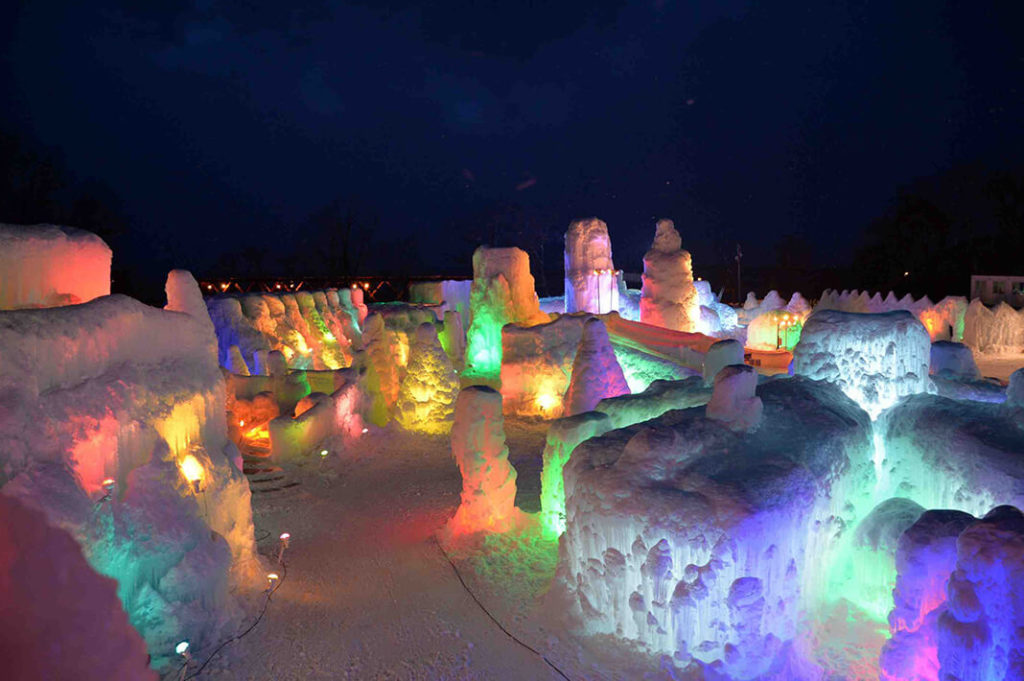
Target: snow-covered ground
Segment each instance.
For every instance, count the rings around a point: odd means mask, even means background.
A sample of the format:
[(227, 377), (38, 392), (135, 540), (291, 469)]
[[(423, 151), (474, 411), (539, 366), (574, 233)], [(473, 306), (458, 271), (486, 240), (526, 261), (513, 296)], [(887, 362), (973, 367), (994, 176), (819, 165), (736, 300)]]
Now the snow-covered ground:
[(1011, 374), (1018, 369), (1024, 368), (1024, 354), (1000, 355), (983, 354), (974, 352), (975, 360), (982, 377), (996, 378), (1004, 383), (1008, 381)]
[[(258, 628), (220, 653), (201, 675), (205, 678), (222, 680), (413, 679), (563, 679), (543, 658), (506, 635), (481, 609), (460, 582), (434, 536), (458, 507), (461, 478), (450, 452), (449, 438), (406, 434), (389, 429), (368, 433), (355, 449), (318, 465), (287, 469), (289, 479), (301, 483), (283, 492), (253, 496), (253, 511), (263, 554), (275, 554), (279, 533), (287, 531), (293, 537), (286, 553), (287, 575)], [(658, 661), (604, 637), (583, 642), (571, 637), (557, 621), (559, 608), (544, 599), (556, 567), (557, 545), (532, 526), (448, 549), (470, 589), (505, 628), (550, 660), (571, 679), (672, 679), (658, 669)], [(539, 511), (539, 478), (545, 426), (510, 419), (505, 422), (511, 460), (519, 471), (517, 506), (531, 512)], [(254, 604), (261, 602), (260, 583), (249, 597)], [(207, 651), (196, 651), (196, 659), (203, 660)]]

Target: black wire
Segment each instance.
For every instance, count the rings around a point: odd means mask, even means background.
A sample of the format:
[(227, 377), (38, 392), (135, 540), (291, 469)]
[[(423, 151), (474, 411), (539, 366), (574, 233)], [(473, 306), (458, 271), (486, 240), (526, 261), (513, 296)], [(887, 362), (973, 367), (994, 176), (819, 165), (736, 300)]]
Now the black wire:
[(572, 680), (545, 656), (537, 650), (524, 642), (513, 634), (500, 623), (487, 609), (467, 585), (457, 567), (443, 547), (437, 539), (435, 535), (431, 535), (431, 538), (447, 561), (464, 589), (473, 600), (495, 625), (510, 638), (526, 649), (530, 651), (539, 657), (545, 662), (559, 675), (566, 681)]

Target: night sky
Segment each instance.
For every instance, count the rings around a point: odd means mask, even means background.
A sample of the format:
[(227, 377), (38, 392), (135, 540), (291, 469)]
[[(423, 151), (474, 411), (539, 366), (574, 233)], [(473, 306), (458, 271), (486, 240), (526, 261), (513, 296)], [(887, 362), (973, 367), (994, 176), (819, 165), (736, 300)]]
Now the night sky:
[[(596, 215), (608, 222), (618, 266), (637, 272), (657, 217), (672, 217), (699, 266), (727, 261), (738, 240), (751, 263), (771, 260), (778, 236), (790, 233), (813, 243), (821, 263), (842, 263), (868, 223), (909, 183), (968, 163), (1001, 168), (1024, 160), (1024, 23), (1019, 2), (834, 2), (650, 1), (629, 3), (476, 1), (461, 3), (416, 3), (402, 0), (344, 3), (232, 2), (63, 2), (40, 0), (0, 9), (0, 129), (58, 157), (72, 181), (108, 186), (132, 226), (120, 257), (165, 271), (171, 265), (206, 273), (229, 252), (290, 252), (310, 247), (309, 218), (332, 202), (353, 212), (366, 230), (376, 223), (362, 270), (431, 272), (467, 268), (473, 246), (496, 235), (500, 246), (546, 233), (553, 243), (548, 264), (559, 264), (558, 237), (573, 218)], [(301, 261), (271, 260), (268, 269), (301, 267)]]

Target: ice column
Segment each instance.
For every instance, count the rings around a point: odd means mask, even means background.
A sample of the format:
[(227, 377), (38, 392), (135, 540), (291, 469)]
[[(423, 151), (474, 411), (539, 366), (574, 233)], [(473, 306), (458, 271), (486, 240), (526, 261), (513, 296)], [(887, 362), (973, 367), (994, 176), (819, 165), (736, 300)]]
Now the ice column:
[(640, 320), (645, 323), (680, 331), (695, 332), (699, 317), (699, 304), (697, 292), (693, 280), (691, 254), (681, 248), (681, 238), (672, 221), (664, 219), (658, 221), (654, 241), (651, 248), (644, 256), (644, 270), (640, 306)]
[(565, 312), (570, 313), (576, 312), (605, 313), (619, 309), (619, 276), (614, 267), (610, 240), (606, 224), (596, 217), (572, 222), (565, 236), (564, 262), (565, 266)]
[(433, 434), (447, 433), (451, 429), (454, 412), (454, 402), (459, 389), (459, 379), (448, 356), (442, 347), (434, 323), (426, 322), (418, 327), (411, 345), (407, 373), (400, 386), (396, 407), (396, 419), (400, 425), (408, 430)]
[(460, 505), (455, 515), (448, 523), (447, 532), (453, 535), (483, 531), (505, 532), (514, 523), (517, 513), (514, 505), (516, 490), (516, 472), (509, 462), (504, 430), (501, 394), (487, 386), (470, 386), (460, 392), (456, 401), (454, 425), (451, 434), (452, 451), (462, 475), (463, 485)]

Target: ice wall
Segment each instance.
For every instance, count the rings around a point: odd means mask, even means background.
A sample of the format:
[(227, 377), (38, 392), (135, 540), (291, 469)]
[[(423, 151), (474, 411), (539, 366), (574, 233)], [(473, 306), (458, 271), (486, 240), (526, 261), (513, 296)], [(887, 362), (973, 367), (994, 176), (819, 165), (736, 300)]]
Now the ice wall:
[(1024, 351), (1024, 310), (1019, 311), (1015, 310), (1004, 302), (999, 303), (993, 310), (983, 305), (980, 300), (974, 299), (966, 311), (963, 337), (964, 343), (977, 352), (989, 354), (1018, 354)]
[[(344, 376), (342, 385), (329, 394), (314, 392), (303, 398), (302, 404), (294, 417), (289, 414), (275, 416), (267, 421), (271, 459), (278, 462), (308, 462), (315, 459), (325, 448), (330, 450), (332, 442), (345, 448), (361, 436), (365, 424), (364, 415), (369, 401), (352, 369), (340, 371)], [(256, 418), (252, 418), (251, 424), (260, 423)]]
[(325, 370), (342, 368), (351, 365), (353, 353), (361, 347), (361, 327), (365, 305), (355, 305), (353, 295), (361, 299), (362, 289), (330, 289), (321, 291), (274, 294), (260, 293), (215, 296), (207, 300), (206, 305), (216, 330), (221, 365), (230, 369), (233, 346), (237, 346), (251, 374), (262, 373), (258, 356), (271, 350), (282, 352), (291, 368)]
[(145, 644), (131, 624), (116, 596), (117, 584), (113, 580), (100, 576), (87, 563), (74, 539), (65, 531), (49, 525), (44, 515), (28, 508), (14, 499), (0, 494), (0, 587), (0, 638), (3, 642), (3, 661), (4, 677), (13, 681), (23, 679), (74, 679), (82, 681), (154, 681), (158, 676), (149, 668)]
[(52, 307), (82, 303), (110, 294), (112, 252), (105, 242), (95, 234), (74, 228), (49, 225), (21, 226), (0, 223), (0, 310), (27, 308)]
[(572, 222), (565, 235), (564, 265), (565, 275), (565, 313), (585, 312), (599, 314), (618, 310), (620, 273), (615, 270), (607, 225), (596, 217)]
[(383, 317), (377, 314), (372, 314), (367, 318), (363, 338), (364, 349), (357, 358), (357, 364), (365, 373), (365, 382), (366, 390), (371, 400), (369, 418), (374, 425), (383, 426), (392, 418), (393, 410), (397, 401), (401, 378), (401, 371), (405, 363), (400, 355), (405, 353), (398, 334), (385, 328)]
[(409, 302), (416, 303), (438, 305), (442, 315), (451, 312), (457, 312), (467, 325), (470, 320), (470, 295), (472, 280), (450, 280), (411, 282), (409, 286)]
[(459, 391), (459, 378), (441, 344), (434, 324), (429, 322), (419, 325), (411, 345), (407, 370), (399, 389), (396, 405), (396, 421), (407, 430), (431, 434), (446, 434), (451, 429), (456, 397)]
[(795, 373), (817, 380), (825, 380), (836, 384), (874, 417), (904, 396), (933, 390), (928, 373), (931, 346), (929, 336), (923, 325), (910, 312), (902, 311), (874, 314), (850, 313), (833, 310), (824, 310), (813, 314), (806, 322), (794, 351), (793, 368)]
[[(52, 522), (74, 534), (95, 569), (118, 580), (121, 600), (158, 664), (173, 652), (173, 645), (187, 634), (199, 641), (217, 637), (233, 618), (228, 577), (244, 578), (253, 571), (255, 550), (248, 483), (231, 459), (225, 419), (225, 389), (212, 328), (202, 309), (182, 302), (195, 299), (194, 293), (182, 289), (188, 277), (174, 275), (169, 283), (170, 305), (189, 312), (155, 309), (123, 296), (105, 296), (77, 306), (0, 313), (0, 342), (5, 358), (0, 367), (0, 393), (6, 416), (0, 423), (0, 478), (5, 492), (46, 513)], [(198, 487), (186, 481), (181, 466), (190, 457), (199, 469)], [(116, 493), (97, 509), (94, 501), (104, 495), (104, 480), (111, 479)]]
[(482, 531), (499, 532), (508, 530), (519, 518), (514, 504), (516, 491), (516, 472), (508, 460), (508, 449), (505, 443), (504, 422), (501, 394), (487, 386), (470, 386), (460, 392), (456, 401), (454, 423), (451, 435), (452, 452), (461, 472), (463, 483), (460, 506), (445, 528), (450, 536)]
[(561, 542), (557, 581), (587, 633), (613, 635), (636, 641), (651, 652), (672, 655), (683, 665), (691, 656), (736, 679), (754, 679), (768, 670), (787, 642), (795, 638), (807, 608), (824, 594), (822, 564), (827, 564), (843, 527), (849, 527), (866, 506), (857, 489), (870, 488), (873, 477), (871, 429), (869, 417), (834, 386), (793, 378), (767, 382), (757, 389), (764, 406), (764, 421), (756, 433), (736, 432), (703, 417), (703, 408), (669, 412), (659, 419), (587, 440), (574, 449), (564, 470), (567, 527)]
[(935, 304), (926, 296), (916, 301), (909, 293), (898, 299), (892, 290), (883, 298), (879, 292), (872, 294), (855, 290), (838, 292), (828, 288), (822, 295), (814, 310), (835, 310), (860, 313), (879, 313), (903, 310), (913, 313), (924, 325), (932, 340), (950, 340), (958, 342), (964, 338), (968, 303), (964, 297), (949, 296)]
[(689, 253), (681, 248), (681, 238), (671, 220), (659, 220), (656, 226), (656, 233), (651, 249), (644, 255), (644, 269), (640, 308), (640, 322), (680, 331), (696, 332), (699, 318), (699, 303), (693, 279), (691, 257)]

